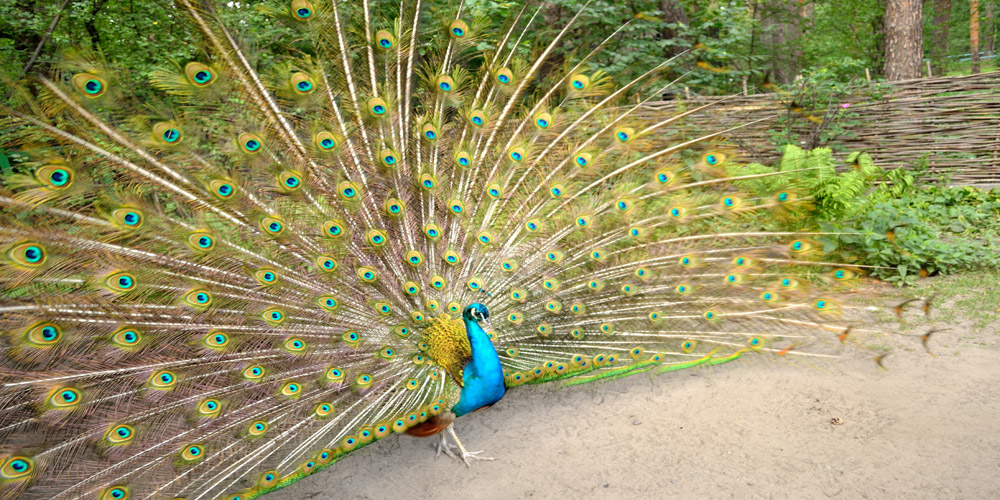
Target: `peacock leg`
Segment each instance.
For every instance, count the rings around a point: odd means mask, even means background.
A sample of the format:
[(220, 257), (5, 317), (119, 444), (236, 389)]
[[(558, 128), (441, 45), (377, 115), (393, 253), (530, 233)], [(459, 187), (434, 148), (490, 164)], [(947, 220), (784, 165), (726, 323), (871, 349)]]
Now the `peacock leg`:
[(471, 467), (470, 459), (492, 461), (496, 459), (492, 457), (479, 456), (480, 453), (483, 453), (483, 450), (471, 452), (467, 451), (459, 439), (453, 428), (453, 425), (448, 425), (447, 431), (451, 436), (461, 453), (461, 457), (467, 467)]
[(439, 440), (438, 438), (436, 457), (440, 457), (442, 453), (453, 459), (459, 459), (452, 450), (452, 445), (448, 442), (446, 433), (438, 433)]

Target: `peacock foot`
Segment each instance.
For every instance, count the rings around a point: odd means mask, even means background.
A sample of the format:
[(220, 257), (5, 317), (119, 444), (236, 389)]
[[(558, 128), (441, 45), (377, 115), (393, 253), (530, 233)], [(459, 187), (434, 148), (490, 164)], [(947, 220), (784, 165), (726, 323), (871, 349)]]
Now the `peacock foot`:
[(461, 442), (454, 430), (452, 425), (447, 426), (447, 432), (452, 438), (454, 444), (450, 443), (445, 433), (439, 434), (440, 438), (437, 447), (437, 456), (444, 454), (453, 459), (461, 459), (467, 466), (471, 468), (471, 464), (470, 460), (477, 460), (492, 461), (496, 458), (479, 455), (485, 450), (473, 451), (468, 451)]

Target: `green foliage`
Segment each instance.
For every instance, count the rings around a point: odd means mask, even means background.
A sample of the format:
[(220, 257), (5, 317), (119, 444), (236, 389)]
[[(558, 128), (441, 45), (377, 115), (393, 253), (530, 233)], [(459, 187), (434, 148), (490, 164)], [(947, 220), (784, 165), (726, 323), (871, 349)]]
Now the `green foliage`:
[[(812, 203), (809, 220), (824, 232), (839, 233), (821, 238), (828, 259), (870, 267), (871, 274), (889, 282), (912, 285), (920, 275), (947, 274), (965, 270), (1000, 267), (1000, 191), (987, 191), (968, 186), (960, 187), (926, 183), (926, 164), (915, 165), (913, 171), (899, 169), (886, 171), (875, 165), (867, 153), (851, 153), (839, 173), (831, 149), (823, 148), (807, 151), (792, 145), (785, 145), (780, 162), (774, 168), (758, 164), (729, 167), (729, 175), (792, 172), (788, 175), (765, 177), (736, 182), (738, 187), (756, 196), (769, 196), (781, 187), (796, 186)], [(801, 229), (779, 219), (757, 219), (754, 224), (765, 224), (776, 230)]]
[(813, 14), (810, 19), (811, 25), (806, 38), (803, 42), (804, 68), (828, 68), (834, 79), (841, 82), (864, 77), (864, 69), (868, 67), (873, 77), (881, 74), (883, 63), (883, 21), (885, 6), (885, 0), (817, 0), (809, 3), (813, 6)]
[[(971, 12), (969, 0), (951, 0), (948, 14), (946, 51), (936, 50), (938, 41), (935, 35), (942, 27), (936, 22), (939, 15), (935, 10), (939, 2), (926, 2), (923, 12), (923, 40), (925, 58), (930, 58), (934, 67), (943, 69), (944, 75), (966, 75), (970, 73), (970, 16)], [(1000, 35), (1000, 17), (994, 14), (1000, 11), (1000, 0), (979, 0), (980, 51), (995, 51), (995, 42), (990, 42)], [(981, 72), (996, 70), (995, 59), (981, 59)]]
[(776, 172), (795, 172), (788, 175), (765, 177), (736, 182), (738, 187), (759, 196), (766, 196), (790, 184), (802, 190), (812, 201), (813, 218), (819, 220), (841, 220), (857, 213), (859, 206), (858, 202), (871, 188), (874, 182), (884, 174), (867, 153), (853, 153), (846, 158), (848, 166), (843, 173), (838, 173), (832, 150), (828, 148), (819, 148), (808, 151), (791, 144), (780, 147), (783, 154), (776, 168), (754, 163), (744, 166), (730, 167), (728, 174), (733, 175), (758, 174)]
[(987, 192), (971, 187), (919, 186), (908, 191), (903, 197), (875, 202), (851, 224), (834, 224), (830, 227), (846, 232), (856, 231), (860, 234), (844, 234), (831, 239), (828, 249), (834, 249), (854, 255), (867, 265), (879, 266), (873, 273), (886, 281), (902, 284), (914, 284), (918, 275), (946, 274), (958, 271), (1000, 267), (1000, 192), (993, 191)]
[[(879, 100), (893, 87), (888, 85), (876, 83), (862, 87), (857, 79), (846, 81), (839, 81), (835, 71), (827, 66), (805, 71), (803, 77), (790, 85), (782, 86), (782, 95), (787, 107), (767, 133), (777, 145), (794, 144), (810, 149), (826, 146), (839, 150), (844, 148), (838, 141), (854, 137), (853, 129), (861, 125), (860, 115), (852, 107), (852, 102)], [(844, 63), (851, 66), (857, 63), (849, 60)]]

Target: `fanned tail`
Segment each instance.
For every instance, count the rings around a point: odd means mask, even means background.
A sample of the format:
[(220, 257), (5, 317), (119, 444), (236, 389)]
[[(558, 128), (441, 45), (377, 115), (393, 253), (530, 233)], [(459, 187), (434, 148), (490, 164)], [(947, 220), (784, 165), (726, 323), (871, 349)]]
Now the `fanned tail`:
[(443, 414), (458, 402), (464, 337), (451, 319), (473, 301), (489, 306), (508, 386), (568, 378), (567, 384), (724, 362), (750, 354), (803, 358), (835, 354), (851, 341), (864, 311), (842, 297), (860, 273), (854, 266), (818, 262), (823, 232), (748, 232), (731, 223), (749, 216), (796, 217), (809, 202), (791, 181), (767, 196), (745, 194), (740, 183), (775, 174), (743, 173), (735, 153), (719, 141), (731, 130), (696, 135), (683, 124), (712, 109), (708, 105), (648, 124), (636, 112), (674, 82), (654, 83), (678, 61), (671, 59), (614, 90), (613, 76), (596, 69), (594, 58), (616, 40), (618, 31), (572, 60), (552, 61), (586, 5), (544, 45), (529, 40), (544, 10), (526, 6), (498, 32), (463, 6), (447, 14), (426, 12), (420, 0), (376, 11), (371, 5), (300, 0), (263, 9), (297, 35), (289, 54), (267, 65), (244, 49), (212, 8), (180, 0), (206, 57), (154, 71), (144, 104), (119, 83), (118, 70), (91, 53), (69, 54), (54, 75), (38, 78), (35, 97), (21, 88), (3, 125), (3, 146), (20, 149), (21, 161), (0, 192), (2, 370), (0, 374), (0, 498), (253, 498), (307, 476), (359, 447)]

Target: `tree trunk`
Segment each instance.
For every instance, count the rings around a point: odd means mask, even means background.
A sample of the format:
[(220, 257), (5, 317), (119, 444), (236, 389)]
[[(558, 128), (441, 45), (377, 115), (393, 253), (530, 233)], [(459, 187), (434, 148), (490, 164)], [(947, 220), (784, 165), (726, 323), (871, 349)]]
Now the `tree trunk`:
[(970, 40), (971, 70), (972, 75), (980, 73), (979, 44), (979, 0), (970, 0)]
[[(678, 0), (660, 0), (659, 5), (659, 9), (663, 14), (663, 18), (666, 24), (689, 24), (689, 19), (685, 10)], [(676, 28), (664, 27), (659, 34), (662, 40), (671, 40), (678, 37)], [(669, 45), (665, 48), (668, 57), (672, 57), (684, 51), (684, 48), (679, 45)]]
[(96, 25), (97, 17), (107, 0), (94, 0), (89, 18), (84, 20), (84, 27), (91, 41), (91, 46), (96, 49), (101, 45), (100, 33)]
[(947, 59), (949, 51), (949, 30), (950, 16), (952, 5), (952, 0), (934, 0), (934, 6), (933, 29), (933, 38), (930, 47), (931, 51), (930, 55), (932, 66), (934, 76), (943, 76), (947, 70)]
[(871, 16), (869, 21), (873, 35), (872, 45), (866, 48), (871, 63), (872, 72), (877, 75), (884, 76), (885, 50), (885, 20), (886, 0), (874, 0), (882, 14), (880, 15)]
[(763, 30), (767, 35), (764, 41), (768, 46), (766, 50), (771, 56), (771, 66), (770, 71), (777, 83), (787, 84), (793, 82), (801, 69), (801, 59), (802, 55), (801, 40), (803, 29), (804, 0), (766, 0), (761, 4), (759, 9), (755, 8), (755, 13), (760, 20)]
[(886, 5), (885, 18), (885, 75), (888, 81), (896, 81), (921, 77), (923, 56), (922, 47), (922, 0), (889, 0)]
[(986, 1), (984, 7), (985, 7), (982, 22), (986, 29), (981, 29), (981, 47), (984, 52), (995, 55), (995, 46), (996, 38), (995, 34), (997, 22), (996, 22), (994, 9), (995, 5), (993, 1)]

